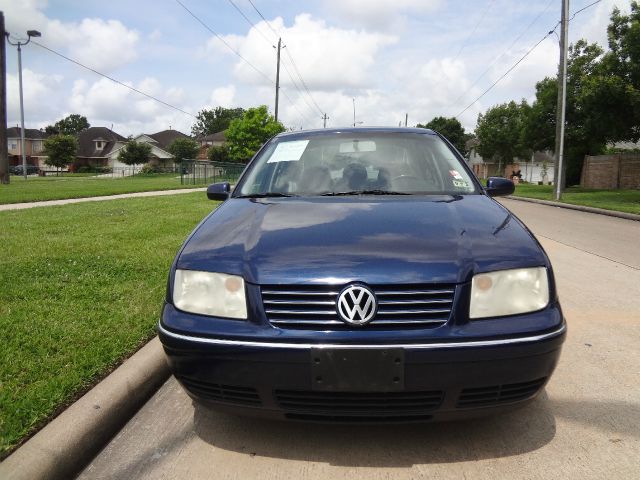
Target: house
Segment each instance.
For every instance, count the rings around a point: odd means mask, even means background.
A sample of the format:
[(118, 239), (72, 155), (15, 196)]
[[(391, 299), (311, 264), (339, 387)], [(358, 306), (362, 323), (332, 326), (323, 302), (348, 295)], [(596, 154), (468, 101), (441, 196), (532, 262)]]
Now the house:
[[(42, 130), (34, 129), (25, 129), (25, 145), (26, 163), (29, 165), (34, 165), (42, 168), (46, 167), (45, 161), (46, 157), (43, 152), (44, 146), (44, 141), (49, 135)], [(7, 129), (8, 160), (10, 166), (22, 164), (21, 133), (21, 128), (17, 127), (11, 127)]]
[[(171, 144), (177, 139), (186, 138), (190, 138), (189, 136), (176, 130), (170, 129), (151, 134), (140, 134), (132, 139), (140, 143), (148, 143), (151, 147), (151, 153), (149, 162), (158, 166), (165, 166), (163, 167), (173, 166), (173, 155), (168, 151)], [(109, 155), (108, 165), (113, 168), (128, 167), (117, 159), (123, 145), (112, 151)]]
[(126, 138), (106, 127), (91, 127), (77, 134), (78, 146), (77, 158), (73, 165), (74, 169), (87, 166), (94, 167), (103, 167), (112, 166), (111, 161), (114, 153), (125, 145), (128, 140)]
[(227, 141), (226, 142), (225, 131), (221, 131), (214, 133), (210, 134), (196, 137), (195, 140), (199, 143), (200, 147), (198, 154), (198, 159), (207, 159), (207, 152), (210, 147), (215, 146), (217, 147), (226, 145)]

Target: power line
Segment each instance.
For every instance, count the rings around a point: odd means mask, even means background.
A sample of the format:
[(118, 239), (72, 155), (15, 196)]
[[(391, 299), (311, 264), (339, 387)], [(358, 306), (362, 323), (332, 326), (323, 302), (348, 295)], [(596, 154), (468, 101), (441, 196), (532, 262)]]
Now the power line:
[(464, 41), (459, 50), (454, 58), (454, 62), (458, 58), (468, 43), (469, 39), (473, 36), (491, 8), (495, 2), (495, 0), (491, 0), (484, 11), (472, 30), (467, 36)]
[[(268, 76), (245, 58), (222, 38), (222, 37), (189, 9), (179, 0), (175, 0), (181, 7), (208, 31), (218, 38), (223, 44), (244, 62), (265, 78), (272, 84), (276, 83)], [(286, 97), (292, 106), (296, 109), (303, 119), (306, 119), (297, 106), (286, 93), (283, 91), (284, 96)], [(240, 13), (240, 9), (232, 2), (231, 2), (236, 8)], [(248, 22), (253, 26), (249, 19), (243, 15)]]
[[(300, 73), (295, 62), (291, 54), (288, 50), (284, 50), (291, 63), (297, 75), (307, 94), (316, 108), (321, 114), (325, 113), (319, 106), (311, 94), (310, 90), (307, 85)], [(262, 13), (255, 5), (252, 0), (249, 0), (249, 2), (253, 8), (261, 18), (271, 30), (276, 37), (280, 37), (280, 34), (272, 27), (270, 23), (265, 17)]]
[(267, 25), (277, 38), (281, 35), (279, 33), (275, 31), (275, 30), (266, 19), (260, 11), (255, 5), (252, 0), (249, 0), (249, 2), (253, 8)]
[(492, 89), (513, 70), (536, 48), (547, 38), (553, 33), (559, 24), (559, 21), (553, 29), (546, 34), (532, 47), (514, 64), (501, 76), (493, 83), (480, 95), (472, 102), (460, 112), (455, 116), (458, 117), (468, 110), (472, 106)]
[(473, 82), (457, 99), (453, 102), (452, 107), (458, 104), (459, 101), (490, 71), (494, 64), (508, 52), (513, 48), (513, 47), (540, 18), (549, 9), (551, 5), (555, 0), (550, 0), (545, 8), (533, 21), (529, 23), (527, 27), (520, 33), (502, 53), (498, 55), (491, 61), (487, 67)]
[[(257, 25), (252, 22), (242, 10), (237, 5), (233, 0), (227, 0), (254, 30), (255, 29), (270, 46), (275, 47), (272, 43), (261, 30), (258, 29)], [(284, 68), (294, 87), (298, 91), (302, 98), (308, 108), (313, 111), (314, 107), (310, 104), (306, 98), (302, 89), (298, 85), (287, 66), (283, 61), (282, 65)], [(290, 55), (288, 51), (285, 52)]]
[(601, 2), (603, 0), (597, 0), (589, 4), (573, 13), (571, 17), (570, 17), (568, 21), (571, 21), (576, 15), (589, 8)]
[(257, 28), (257, 27), (244, 13), (236, 4), (233, 0), (227, 0), (249, 24), (249, 25), (257, 31), (265, 40), (269, 45), (273, 47), (273, 43), (269, 40), (263, 32)]
[(78, 61), (64, 55), (32, 39), (30, 42), (56, 55), (81, 67), (107, 79), (134, 92), (144, 96), (161, 104), (189, 116), (196, 118), (198, 118), (193, 114), (144, 92), (122, 82), (112, 77), (85, 65)]
[(212, 29), (203, 21), (189, 9), (179, 0), (175, 0), (178, 4), (206, 29), (215, 36), (231, 51), (254, 70), (270, 82), (270, 83), (275, 84), (275, 82), (266, 74), (259, 69), (245, 58), (227, 42), (224, 39), (224, 38)]
[[(534, 45), (513, 65), (472, 102), (454, 117), (459, 117), (491, 90), (514, 69), (536, 48), (547, 38), (554, 33), (558, 26), (562, 22), (558, 21), (553, 28), (553, 29), (546, 34)], [(593, 6), (601, 2), (603, 0), (597, 0), (577, 11), (570, 17), (568, 21), (574, 19), (576, 15)]]
[(293, 57), (287, 49), (285, 52), (291, 62), (293, 67), (309, 97), (321, 115), (325, 113), (319, 106), (313, 97), (306, 83), (301, 75), (293, 58)]

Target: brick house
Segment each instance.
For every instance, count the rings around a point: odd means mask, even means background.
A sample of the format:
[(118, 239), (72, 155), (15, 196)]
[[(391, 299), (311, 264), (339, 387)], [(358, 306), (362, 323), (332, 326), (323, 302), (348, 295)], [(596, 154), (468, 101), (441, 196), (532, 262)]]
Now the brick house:
[[(43, 152), (44, 144), (44, 140), (49, 136), (46, 132), (36, 129), (25, 129), (25, 145), (26, 163), (29, 165), (34, 165), (41, 168), (47, 168), (45, 163), (46, 157)], [(10, 166), (22, 165), (21, 134), (21, 128), (17, 127), (9, 127), (7, 131), (8, 159)]]

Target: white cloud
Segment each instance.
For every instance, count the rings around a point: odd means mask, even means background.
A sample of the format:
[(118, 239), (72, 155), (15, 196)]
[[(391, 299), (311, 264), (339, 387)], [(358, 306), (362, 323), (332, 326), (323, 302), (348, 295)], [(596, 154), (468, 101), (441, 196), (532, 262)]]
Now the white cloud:
[(212, 106), (221, 106), (227, 108), (233, 107), (234, 105), (236, 91), (236, 87), (233, 85), (229, 85), (227, 86), (221, 87), (214, 89), (212, 93), (210, 102)]
[(608, 48), (607, 29), (613, 8), (617, 6), (622, 12), (629, 12), (629, 3), (618, 0), (603, 0), (598, 4), (591, 8), (577, 15), (570, 25), (570, 34), (574, 28), (578, 36), (571, 35), (572, 42), (578, 38), (584, 38), (591, 42), (596, 42), (604, 48)]
[(134, 60), (137, 56), (138, 41), (140, 36), (138, 32), (127, 28), (124, 24), (117, 20), (105, 20), (97, 18), (85, 18), (78, 22), (64, 22), (54, 19), (47, 18), (43, 11), (47, 4), (47, 0), (0, 0), (0, 10), (4, 10), (6, 18), (6, 29), (15, 36), (26, 37), (26, 30), (35, 29), (42, 33), (41, 43), (56, 49), (64, 49), (72, 58), (91, 67), (104, 72), (109, 72)]
[[(48, 75), (36, 73), (29, 69), (23, 69), (23, 90), (25, 117), (25, 127), (30, 128), (46, 126), (48, 120), (63, 107), (58, 92), (63, 79), (61, 75)], [(14, 125), (20, 121), (19, 98), (19, 83), (17, 74), (7, 74), (7, 116), (9, 125)]]
[(441, 6), (442, 0), (326, 0), (327, 7), (343, 16), (352, 24), (360, 25), (368, 29), (379, 30), (377, 29), (389, 30), (395, 26), (409, 14), (418, 14), (432, 11)]
[(98, 70), (108, 72), (133, 61), (137, 56), (136, 48), (140, 35), (135, 31), (127, 29), (120, 21), (114, 20), (90, 19), (86, 18), (79, 23), (63, 23), (56, 20), (50, 21), (43, 35), (43, 43), (54, 44), (67, 46), (69, 54), (76, 60)]
[[(71, 111), (84, 115), (89, 119), (92, 125), (99, 126), (110, 126), (112, 122), (116, 131), (123, 135), (135, 134), (143, 132), (151, 133), (170, 128), (177, 129), (189, 133), (193, 118), (164, 106), (150, 99), (144, 97), (122, 86), (113, 83), (103, 78), (91, 84), (83, 80), (79, 80), (74, 83), (68, 103)], [(130, 86), (170, 101), (179, 100), (183, 93), (180, 89), (163, 87), (159, 81), (152, 77), (148, 77), (136, 84), (125, 82)], [(188, 112), (190, 107), (183, 107)]]
[[(280, 17), (270, 22), (273, 28), (280, 32), (287, 43), (286, 47), (282, 52), (282, 67), (280, 79), (283, 86), (293, 86), (289, 74), (299, 83), (295, 70), (289, 59), (290, 54), (293, 58), (299, 71), (309, 88), (313, 90), (331, 90), (349, 88), (367, 88), (375, 82), (370, 70), (375, 65), (377, 53), (385, 46), (393, 43), (398, 39), (390, 35), (329, 27), (324, 20), (315, 19), (308, 14), (301, 14), (295, 17), (294, 24), (287, 28)], [(276, 55), (274, 50), (252, 29), (247, 36), (229, 35), (223, 38), (259, 70), (273, 80), (275, 76)], [(235, 76), (240, 82), (263, 85), (270, 82), (244, 62), (239, 60), (234, 67)], [(206, 48), (231, 54), (215, 37), (209, 40)], [(265, 29), (264, 21), (255, 27)]]

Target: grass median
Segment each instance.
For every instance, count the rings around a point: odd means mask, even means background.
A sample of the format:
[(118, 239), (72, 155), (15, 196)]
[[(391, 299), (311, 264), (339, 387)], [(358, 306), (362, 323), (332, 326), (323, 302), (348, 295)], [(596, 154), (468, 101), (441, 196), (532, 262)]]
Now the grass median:
[[(596, 190), (584, 189), (580, 187), (569, 187), (562, 193), (562, 202), (570, 204), (586, 206), (629, 213), (636, 214), (640, 214), (640, 190)], [(545, 185), (519, 184), (516, 188), (514, 196), (554, 201), (554, 187), (550, 185)]]
[(192, 194), (96, 202), (0, 213), (0, 242), (3, 246), (0, 267), (0, 330), (4, 332), (0, 357), (0, 459), (22, 439), (70, 402), (153, 336), (166, 286), (166, 278), (171, 261), (184, 239), (195, 226), (216, 204), (207, 200), (202, 192)]
[(5, 204), (97, 196), (160, 190), (201, 187), (206, 185), (182, 185), (178, 174), (160, 174), (138, 175), (120, 178), (88, 176), (30, 177), (26, 180), (22, 177), (12, 176), (10, 185), (0, 185), (0, 204)]

